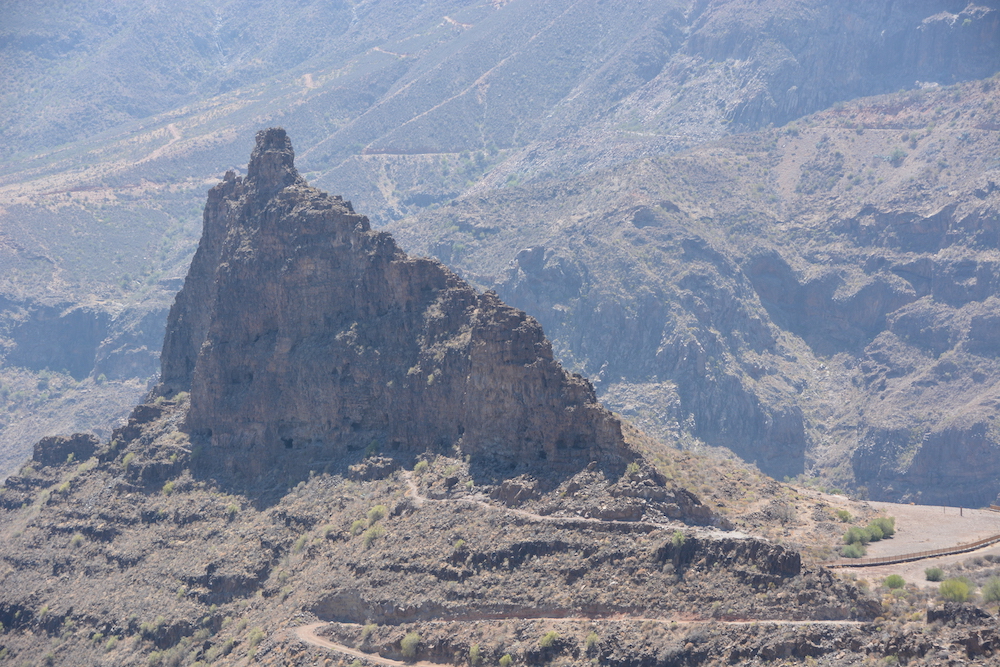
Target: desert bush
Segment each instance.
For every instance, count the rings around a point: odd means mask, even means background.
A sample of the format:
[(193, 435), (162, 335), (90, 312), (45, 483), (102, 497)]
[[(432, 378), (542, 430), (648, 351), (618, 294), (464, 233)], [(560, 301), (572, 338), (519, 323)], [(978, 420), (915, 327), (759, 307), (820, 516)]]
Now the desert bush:
[(401, 641), (400, 650), (403, 657), (409, 660), (413, 660), (416, 656), (419, 643), (421, 638), (419, 634), (415, 632), (408, 632)]
[(83, 543), (85, 539), (83, 535), (78, 532), (73, 535), (70, 541), (70, 546), (75, 548), (80, 547)]
[(845, 533), (843, 537), (845, 544), (850, 545), (859, 544), (863, 546), (868, 544), (871, 540), (871, 535), (867, 529), (855, 526), (851, 526)]
[(239, 512), (241, 508), (237, 503), (231, 503), (227, 505), (226, 510), (227, 517), (230, 519), (234, 518)]
[(429, 466), (428, 462), (425, 460), (420, 460), (414, 465), (413, 472), (417, 474), (421, 474), (427, 470)]
[(367, 548), (371, 546), (374, 542), (376, 540), (385, 534), (385, 528), (380, 524), (376, 524), (364, 532), (363, 541), (364, 547)]
[(883, 582), (885, 586), (893, 590), (902, 588), (905, 584), (905, 581), (901, 575), (896, 574), (892, 574), (885, 578), (884, 582)]
[(926, 580), (932, 582), (938, 582), (942, 581), (944, 573), (942, 569), (938, 567), (931, 567), (924, 570)]
[(895, 531), (895, 521), (894, 517), (879, 517), (870, 522), (869, 527), (876, 526), (881, 530), (882, 537), (887, 539), (893, 536)]
[(122, 461), (122, 467), (127, 471), (132, 461), (134, 460), (135, 456), (134, 452), (128, 452), (124, 457)]
[(851, 543), (853, 544), (848, 544), (841, 549), (841, 555), (846, 558), (860, 558), (864, 556), (866, 552), (864, 545), (860, 543)]
[(846, 510), (842, 509), (838, 509), (836, 512), (836, 516), (841, 522), (845, 523), (849, 523), (852, 519), (851, 513)]
[(967, 580), (963, 577), (960, 578), (951, 578), (942, 582), (939, 587), (938, 593), (941, 598), (948, 601), (963, 602), (970, 600), (971, 588)]
[(104, 650), (107, 652), (114, 650), (117, 646), (119, 639), (117, 636), (110, 636), (104, 645)]
[(297, 554), (302, 552), (305, 546), (308, 539), (307, 535), (303, 534), (297, 539), (293, 545), (292, 549), (293, 553)]
[(673, 534), (671, 540), (673, 548), (681, 548), (685, 542), (685, 538), (684, 533), (679, 530), (675, 530)]
[(539, 646), (543, 649), (551, 648), (559, 640), (559, 636), (557, 632), (553, 631), (549, 631), (539, 639)]
[(168, 481), (162, 486), (162, 491), (164, 495), (170, 495), (174, 491), (175, 485), (173, 481)]
[(869, 537), (869, 541), (874, 542), (880, 541), (884, 536), (883, 532), (880, 527), (874, 524), (869, 524), (865, 529), (867, 532)]
[(469, 653), (469, 664), (473, 667), (477, 667), (481, 662), (481, 653), (479, 644), (475, 644), (470, 646)]
[(353, 522), (351, 526), (350, 532), (352, 536), (356, 536), (362, 533), (366, 526), (366, 521), (363, 519), (358, 519)]
[(370, 637), (378, 627), (376, 623), (367, 623), (362, 629), (360, 638), (362, 643), (367, 642)]
[(499, 661), (499, 667), (511, 667), (513, 661), (512, 657), (508, 654), (504, 654)]
[(1000, 602), (1000, 577), (992, 576), (987, 581), (982, 588), (983, 599), (988, 602)]
[(368, 525), (370, 526), (374, 525), (377, 521), (382, 520), (388, 514), (388, 509), (386, 505), (379, 504), (369, 509), (367, 515)]
[(594, 632), (590, 632), (586, 638), (585, 643), (586, 648), (587, 652), (591, 651), (596, 647), (600, 640), (598, 635)]

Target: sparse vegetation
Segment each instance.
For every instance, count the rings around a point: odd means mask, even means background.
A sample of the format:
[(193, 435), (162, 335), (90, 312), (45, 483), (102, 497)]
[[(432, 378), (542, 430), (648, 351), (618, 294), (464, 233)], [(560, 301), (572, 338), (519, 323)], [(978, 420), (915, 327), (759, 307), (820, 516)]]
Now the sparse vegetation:
[(905, 581), (901, 575), (896, 574), (892, 574), (885, 578), (884, 584), (887, 588), (895, 590), (896, 589), (901, 589), (905, 585)]
[(926, 580), (932, 582), (939, 582), (943, 580), (944, 576), (944, 572), (941, 568), (937, 567), (931, 567), (924, 570)]
[(369, 509), (367, 516), (367, 520), (369, 527), (386, 517), (388, 510), (387, 506), (380, 504)]
[(543, 649), (551, 648), (559, 641), (560, 637), (556, 631), (549, 631), (542, 636), (539, 641), (539, 646)]
[(982, 596), (984, 601), (989, 602), (1000, 602), (1000, 577), (991, 576), (982, 587)]
[(504, 654), (499, 660), (499, 667), (511, 667), (513, 660), (510, 654)]
[(407, 633), (401, 641), (400, 647), (400, 651), (403, 657), (408, 660), (412, 660), (416, 658), (418, 647), (422, 637), (416, 632), (411, 632)]
[(419, 475), (423, 473), (428, 469), (429, 465), (426, 460), (420, 460), (414, 465), (413, 472)]
[(844, 523), (848, 523), (852, 520), (852, 516), (849, 511), (842, 509), (837, 509), (836, 512), (836, 516), (840, 521)]
[(469, 653), (469, 664), (473, 667), (477, 667), (481, 662), (481, 653), (479, 644), (474, 644), (470, 646)]
[(960, 602), (966, 602), (971, 598), (972, 588), (969, 581), (963, 577), (948, 579), (942, 582), (939, 587), (938, 592), (939, 597), (947, 601)]
[(372, 526), (365, 531), (363, 537), (363, 543), (365, 548), (369, 548), (376, 540), (385, 535), (385, 529), (381, 524), (377, 524)]

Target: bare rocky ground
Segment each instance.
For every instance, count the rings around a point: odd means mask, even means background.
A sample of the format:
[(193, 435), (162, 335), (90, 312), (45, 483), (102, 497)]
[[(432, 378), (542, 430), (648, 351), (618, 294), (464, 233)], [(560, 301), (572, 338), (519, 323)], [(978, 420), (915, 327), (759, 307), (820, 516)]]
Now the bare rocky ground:
[[(727, 664), (874, 664), (894, 655), (907, 664), (952, 664), (951, 659), (988, 658), (997, 646), (993, 622), (926, 623), (924, 610), (933, 592), (907, 589), (891, 596), (878, 579), (860, 581), (800, 562), (797, 551), (744, 533), (666, 520), (652, 512), (629, 521), (594, 517), (594, 509), (614, 502), (612, 487), (640, 483), (646, 472), (629, 472), (622, 480), (602, 480), (586, 470), (554, 491), (531, 497), (529, 482), (477, 488), (463, 459), (430, 455), (409, 472), (380, 456), (302, 481), (271, 504), (228, 491), (225, 480), (206, 478), (188, 465), (192, 443), (177, 426), (187, 405), (183, 397), (139, 407), (111, 442), (51, 440), (36, 452), (36, 462), (9, 480), (0, 497), (0, 611), (2, 656), (13, 664), (347, 664), (355, 658), (303, 642), (293, 629), (306, 623), (334, 622), (318, 634), (365, 652), (403, 660), (402, 641), (411, 632), (419, 635), (415, 658), (441, 665), (496, 665), (507, 654), (515, 664), (702, 665)], [(690, 453), (660, 448), (658, 467), (662, 476), (683, 469), (691, 482), (707, 471), (738, 480), (723, 505), (752, 509), (787, 501), (827, 513), (843, 505), (860, 511), (864, 504), (778, 484), (734, 462), (719, 464)], [(774, 533), (787, 529), (760, 508), (733, 521)]]

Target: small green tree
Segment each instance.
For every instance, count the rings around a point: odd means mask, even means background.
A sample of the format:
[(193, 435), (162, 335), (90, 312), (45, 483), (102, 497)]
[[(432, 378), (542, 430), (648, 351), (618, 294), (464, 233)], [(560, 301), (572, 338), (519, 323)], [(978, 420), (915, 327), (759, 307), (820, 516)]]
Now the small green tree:
[(861, 543), (846, 544), (841, 550), (842, 556), (846, 558), (862, 558), (866, 553), (865, 547)]
[(905, 581), (901, 575), (896, 574), (892, 574), (885, 578), (884, 585), (889, 588), (894, 590), (903, 588)]
[(499, 661), (499, 667), (511, 667), (513, 661), (512, 657), (508, 654), (504, 654)]
[(987, 602), (1000, 602), (1000, 577), (993, 576), (983, 585), (982, 590), (983, 599)]
[(673, 547), (678, 549), (682, 547), (685, 542), (685, 538), (684, 533), (677, 529), (673, 534), (671, 540)]
[(555, 631), (549, 631), (539, 639), (539, 646), (543, 649), (545, 649), (553, 647), (559, 639), (559, 634)]
[(409, 660), (413, 660), (416, 657), (417, 651), (421, 638), (419, 634), (415, 632), (408, 632), (401, 641), (401, 653), (403, 657)]
[(938, 567), (931, 567), (924, 570), (926, 580), (932, 582), (939, 582), (943, 580), (944, 573), (942, 569)]
[(961, 602), (966, 602), (970, 599), (971, 588), (967, 580), (963, 578), (951, 578), (944, 581), (940, 584), (938, 593), (941, 598), (948, 601)]
[(481, 661), (481, 657), (480, 648), (479, 644), (473, 644), (469, 650), (469, 662), (472, 667), (477, 667)]
[(839, 520), (844, 523), (848, 523), (853, 519), (849, 511), (842, 509), (836, 510), (836, 515)]

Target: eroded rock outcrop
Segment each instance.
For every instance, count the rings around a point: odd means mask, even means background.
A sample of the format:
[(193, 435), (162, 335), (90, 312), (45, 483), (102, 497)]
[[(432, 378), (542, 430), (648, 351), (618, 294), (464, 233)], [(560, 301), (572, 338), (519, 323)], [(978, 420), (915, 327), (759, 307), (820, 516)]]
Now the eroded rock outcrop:
[(598, 404), (591, 384), (580, 376), (566, 373), (556, 361), (538, 322), (488, 292), (481, 295), (437, 261), (406, 256), (387, 233), (371, 231), (367, 218), (354, 212), (350, 203), (312, 188), (295, 172), (292, 147), (283, 129), (259, 132), (245, 180), (230, 173), (209, 194), (202, 241), (184, 286), (170, 314), (163, 354), (162, 393), (191, 390), (191, 405), (186, 424), (194, 439), (204, 439), (213, 460), (249, 479), (267, 474), (277, 462), (289, 474), (344, 461), (353, 453), (380, 451), (405, 460), (428, 450), (470, 455), (474, 470), (489, 477), (537, 468), (569, 474), (596, 460), (605, 470), (620, 472), (635, 455), (625, 446), (619, 422)]

